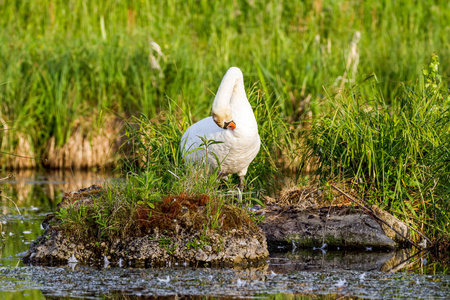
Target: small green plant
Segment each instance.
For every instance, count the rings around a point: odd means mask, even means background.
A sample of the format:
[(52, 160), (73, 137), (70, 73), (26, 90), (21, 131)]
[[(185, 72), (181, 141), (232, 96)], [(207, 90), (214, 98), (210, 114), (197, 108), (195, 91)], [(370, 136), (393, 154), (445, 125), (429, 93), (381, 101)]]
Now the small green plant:
[(195, 239), (191, 239), (186, 245), (186, 247), (188, 250), (192, 249), (196, 250), (202, 248), (203, 245), (202, 245), (201, 241), (197, 240), (199, 239), (193, 238)]
[(56, 216), (63, 224), (68, 221), (68, 209), (66, 208), (62, 208), (56, 211)]
[(206, 231), (210, 229), (214, 230), (221, 227), (222, 208), (224, 204), (224, 198), (220, 197), (218, 201), (212, 202), (207, 203), (207, 217), (208, 223), (204, 225), (204, 230)]
[(177, 247), (177, 245), (172, 243), (172, 242), (170, 239), (163, 236), (161, 237), (160, 237), (158, 241), (160, 246), (161, 247), (166, 249), (166, 250), (169, 254), (173, 254)]
[(251, 215), (252, 220), (254, 220), (256, 224), (260, 224), (264, 222), (265, 216), (266, 215), (260, 214), (259, 215), (254, 213), (250, 212), (250, 217)]
[(204, 245), (211, 245), (210, 239), (208, 234), (205, 229), (200, 235), (200, 242), (203, 248)]
[(422, 69), (422, 73), (424, 77), (425, 83), (425, 91), (429, 91), (434, 92), (439, 88), (442, 80), (442, 76), (439, 73), (439, 60), (438, 56), (434, 53), (432, 53), (431, 60), (429, 66)]

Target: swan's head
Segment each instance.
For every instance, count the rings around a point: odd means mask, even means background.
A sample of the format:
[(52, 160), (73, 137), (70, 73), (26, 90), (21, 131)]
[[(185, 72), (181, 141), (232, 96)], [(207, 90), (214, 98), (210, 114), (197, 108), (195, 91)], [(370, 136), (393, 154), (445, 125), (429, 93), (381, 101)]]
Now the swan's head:
[(213, 112), (212, 115), (214, 121), (220, 128), (227, 129), (233, 129), (233, 131), (236, 127), (236, 123), (233, 120), (231, 114), (232, 113), (227, 113), (219, 114), (215, 112)]
[(215, 123), (221, 128), (234, 130), (236, 127), (232, 112), (240, 109), (240, 104), (244, 99), (246, 102), (246, 97), (243, 82), (243, 75), (240, 69), (236, 67), (231, 67), (224, 76), (217, 92), (212, 107), (212, 116)]

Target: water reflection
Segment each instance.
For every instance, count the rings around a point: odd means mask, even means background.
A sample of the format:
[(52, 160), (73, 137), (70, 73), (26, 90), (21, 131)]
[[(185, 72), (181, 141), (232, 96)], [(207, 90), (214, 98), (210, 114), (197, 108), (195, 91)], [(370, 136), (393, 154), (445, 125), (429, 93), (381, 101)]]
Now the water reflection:
[(55, 199), (59, 201), (63, 192), (73, 191), (97, 183), (101, 183), (110, 178), (118, 175), (111, 171), (96, 171), (98, 172), (86, 171), (58, 170), (47, 171), (23, 170), (14, 172), (1, 174), (0, 177), (5, 177), (9, 174), (12, 175), (10, 178), (0, 181), (0, 189), (15, 201), (18, 206), (23, 207), (39, 206), (44, 208), (48, 207), (48, 201), (53, 202)]
[[(110, 262), (107, 268), (97, 268), (76, 264), (57, 267), (36, 267), (24, 266), (21, 260), (32, 241), (43, 232), (40, 224), (46, 215), (54, 209), (64, 193), (102, 182), (112, 177), (112, 173), (86, 172), (73, 172), (35, 173), (28, 170), (0, 183), (2, 192), (0, 222), (0, 299), (67, 299), (71, 297), (121, 299), (150, 299), (162, 297), (167, 299), (190, 298), (222, 298), (251, 297), (285, 299), (333, 299), (341, 297), (382, 299), (395, 297), (414, 298), (446, 298), (450, 293), (450, 278), (447, 267), (439, 264), (426, 254), (417, 254), (408, 250), (393, 252), (363, 252), (302, 250), (286, 253), (273, 253), (267, 263), (255, 268), (244, 268), (240, 267), (223, 269), (182, 267), (137, 269), (118, 267), (118, 262)], [(392, 274), (387, 271), (404, 271)]]
[[(291, 295), (321, 297), (332, 299), (339, 297), (382, 299), (391, 298), (422, 298), (445, 299), (450, 293), (450, 277), (442, 275), (422, 275), (411, 273), (385, 273), (376, 271), (366, 272), (345, 270), (315, 271), (299, 271), (283, 274), (251, 268), (245, 270), (201, 268), (125, 269), (121, 268), (97, 269), (81, 265), (72, 270), (69, 266), (55, 268), (41, 267), (22, 267), (20, 271), (9, 269), (4, 272), (10, 281), (0, 280), (3, 291), (14, 292), (39, 288), (46, 297), (64, 297), (125, 299), (130, 296), (135, 297), (153, 297), (157, 296), (170, 297), (178, 296), (191, 297), (207, 296), (224, 298), (233, 297), (273, 297), (277, 294), (284, 296)], [(5, 271), (0, 267), (0, 272)]]
[(368, 251), (364, 252), (340, 251), (330, 251), (324, 252), (311, 249), (298, 249), (294, 252), (286, 253), (277, 253), (271, 255), (271, 270), (277, 273), (286, 273), (298, 271), (340, 270), (377, 271), (385, 271), (409, 256), (410, 249), (401, 249), (397, 251), (381, 252), (376, 252)]
[[(44, 231), (41, 227), (41, 222), (49, 212), (53, 211), (57, 203), (61, 201), (64, 192), (75, 190), (96, 183), (102, 183), (109, 178), (115, 176), (110, 172), (73, 172), (69, 170), (61, 170), (49, 172), (38, 172), (31, 170), (26, 170), (12, 173), (10, 178), (0, 181), (1, 198), (0, 207), (0, 266), (22, 266), (21, 258), (28, 249), (30, 243), (36, 239)], [(6, 174), (0, 174), (1, 178), (7, 177)]]

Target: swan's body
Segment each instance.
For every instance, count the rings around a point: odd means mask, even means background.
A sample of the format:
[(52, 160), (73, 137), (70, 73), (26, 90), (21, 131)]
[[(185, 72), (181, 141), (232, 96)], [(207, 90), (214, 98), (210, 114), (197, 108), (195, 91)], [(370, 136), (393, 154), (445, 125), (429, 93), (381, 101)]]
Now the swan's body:
[[(220, 166), (220, 175), (225, 175), (237, 173), (240, 178), (241, 186), (249, 165), (258, 153), (260, 148), (260, 139), (256, 120), (254, 116), (252, 108), (247, 99), (244, 87), (242, 71), (239, 68), (233, 67), (228, 70), (223, 79), (214, 100), (212, 108), (212, 117), (208, 117), (194, 124), (186, 130), (181, 139), (181, 150), (187, 162), (202, 162), (207, 154), (207, 163), (214, 168)], [(207, 141), (215, 141), (220, 143), (214, 143), (208, 146), (206, 150), (201, 138), (206, 138)]]

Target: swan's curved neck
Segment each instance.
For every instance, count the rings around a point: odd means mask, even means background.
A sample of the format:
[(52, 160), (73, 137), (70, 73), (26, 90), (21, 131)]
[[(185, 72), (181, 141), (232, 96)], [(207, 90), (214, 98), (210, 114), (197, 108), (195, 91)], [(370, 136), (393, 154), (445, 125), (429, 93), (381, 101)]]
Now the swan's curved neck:
[(235, 67), (231, 67), (227, 72), (223, 78), (216, 95), (213, 103), (212, 110), (213, 114), (219, 114), (225, 116), (229, 115), (231, 118), (232, 114), (232, 102), (243, 96), (246, 99), (245, 91), (243, 81), (243, 76), (241, 70)]

